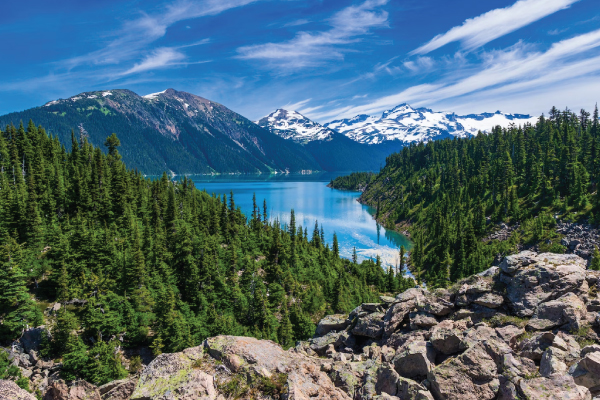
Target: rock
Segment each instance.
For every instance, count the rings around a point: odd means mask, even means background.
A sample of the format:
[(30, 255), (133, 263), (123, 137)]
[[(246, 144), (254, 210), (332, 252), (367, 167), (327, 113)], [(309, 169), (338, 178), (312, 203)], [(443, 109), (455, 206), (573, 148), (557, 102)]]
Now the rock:
[(335, 346), (342, 343), (342, 334), (337, 332), (330, 332), (325, 335), (317, 338), (310, 339), (310, 349), (322, 356), (330, 344)]
[(436, 316), (444, 316), (450, 314), (454, 308), (454, 304), (444, 299), (435, 297), (427, 297), (424, 303), (418, 303), (416, 306), (417, 310), (423, 312)]
[(382, 311), (382, 307), (381, 306), (379, 303), (363, 303), (361, 306), (362, 310), (372, 313), (375, 312), (380, 312)]
[(492, 277), (496, 275), (500, 271), (499, 267), (493, 266), (486, 270), (477, 274), (477, 276), (486, 277)]
[(399, 302), (415, 301), (417, 303), (423, 303), (426, 293), (422, 288), (412, 288), (403, 292), (396, 296), (396, 300)]
[(114, 386), (109, 389), (102, 392), (102, 386), (100, 389), (102, 400), (129, 400), (136, 387), (138, 381), (137, 377), (132, 379), (128, 379), (111, 382)]
[(394, 366), (399, 375), (408, 378), (413, 378), (425, 377), (430, 372), (434, 365), (435, 357), (435, 351), (433, 347), (430, 343), (423, 341), (412, 341), (407, 343), (399, 349), (393, 359)]
[(397, 301), (395, 297), (385, 296), (383, 295), (379, 297), (379, 298), (381, 302), (387, 305), (390, 305), (396, 302)]
[(514, 325), (506, 325), (508, 326), (500, 327), (496, 328), (496, 333), (504, 342), (508, 344), (512, 347), (516, 344), (518, 337), (525, 333), (525, 328), (520, 328)]
[(38, 326), (40, 327), (30, 328), (24, 331), (23, 334), (19, 340), (25, 352), (28, 353), (32, 350), (38, 351), (40, 345), (42, 340), (43, 335), (45, 335), (46, 331), (45, 326)]
[(577, 385), (571, 376), (557, 374), (547, 378), (543, 377), (527, 380), (523, 379), (518, 381), (519, 389), (526, 399), (562, 400), (566, 399), (573, 400), (591, 400), (591, 394), (588, 389)]
[(61, 379), (50, 384), (44, 396), (43, 400), (101, 400), (100, 392), (96, 386), (82, 380), (74, 381), (70, 387)]
[(471, 302), (485, 307), (492, 308), (497, 308), (501, 306), (504, 302), (504, 298), (500, 295), (494, 293), (488, 292), (474, 297)]
[(537, 367), (533, 361), (527, 358), (516, 356), (513, 352), (508, 352), (502, 356), (502, 358), (499, 364), (499, 369), (506, 378), (513, 379), (534, 376), (538, 371)]
[(351, 333), (357, 336), (362, 336), (369, 337), (375, 339), (381, 337), (383, 333), (384, 323), (383, 319), (385, 314), (379, 312), (375, 312), (359, 319), (358, 323), (354, 327)]
[[(290, 351), (285, 351), (278, 345), (270, 341), (244, 337), (222, 336), (206, 339), (205, 346), (210, 356), (220, 361), (231, 370), (235, 369), (237, 374), (248, 376), (258, 375), (268, 379), (276, 374), (286, 374), (287, 399), (344, 400), (349, 400), (348, 395), (335, 386), (325, 372), (321, 371), (321, 360), (309, 357)], [(181, 364), (178, 374), (179, 378), (192, 384), (197, 383), (193, 376), (201, 371), (188, 367), (193, 363), (192, 359), (200, 358), (204, 350), (200, 347), (186, 350), (182, 353), (175, 353), (176, 360)], [(162, 364), (157, 361), (164, 355), (161, 355), (146, 367), (143, 372), (135, 392), (131, 399), (134, 400), (141, 387), (151, 388), (151, 382), (146, 378), (153, 371), (153, 364)], [(210, 387), (208, 378), (212, 376), (203, 377), (206, 388)], [(157, 378), (163, 375), (162, 371)], [(179, 395), (180, 400), (184, 395)]]
[[(396, 330), (406, 317), (412, 310), (415, 306), (415, 301), (411, 299), (412, 300), (403, 301), (392, 305), (387, 311), (384, 318), (384, 336), (389, 338)], [(414, 289), (408, 289), (411, 290), (416, 290)]]
[(482, 345), (478, 344), (467, 350), (462, 354), (445, 362), (431, 370), (428, 375), (428, 379), (431, 383), (431, 391), (435, 399), (454, 400), (494, 400), (499, 389), (499, 380), (497, 376), (497, 366), (493, 359), (488, 355)]
[(595, 388), (598, 390), (597, 386), (600, 386), (600, 352), (592, 352), (585, 355), (578, 363), (573, 365), (569, 370), (569, 374), (573, 377), (574, 381), (577, 385), (583, 386), (590, 389)]
[(410, 327), (412, 330), (423, 329), (428, 329), (438, 324), (437, 319), (432, 315), (428, 313), (422, 312), (414, 312), (410, 314)]
[(504, 259), (499, 266), (500, 270), (505, 273), (511, 275), (515, 273), (521, 268), (537, 261), (536, 258), (537, 254), (530, 251), (523, 251), (518, 254), (514, 255), (510, 255), (504, 258)]
[(23, 389), (18, 386), (15, 382), (9, 380), (5, 380), (1, 379), (0, 382), (0, 400), (36, 400), (35, 396)]
[(600, 345), (596, 344), (592, 344), (594, 345), (589, 345), (585, 347), (581, 350), (580, 355), (581, 358), (585, 357), (588, 353), (596, 352), (600, 352)]
[(542, 355), (540, 363), (540, 368), (539, 370), (542, 377), (549, 377), (555, 373), (559, 373), (561, 374), (567, 372), (567, 365), (562, 361), (564, 358), (564, 351), (554, 347), (549, 347)]
[(445, 320), (433, 328), (430, 340), (431, 343), (436, 350), (446, 355), (454, 354), (460, 351), (460, 346), (462, 338), (462, 334), (454, 329), (454, 322), (450, 320)]
[[(533, 257), (531, 252), (523, 252), (518, 255), (528, 253), (521, 264), (507, 263), (501, 264), (501, 269), (508, 274), (500, 278), (506, 284), (507, 298), (509, 307), (518, 317), (530, 317), (534, 315), (539, 304), (556, 299), (565, 294), (570, 293), (578, 295), (587, 293), (588, 287), (585, 275), (586, 261), (576, 255), (544, 253)], [(509, 256), (505, 260), (514, 256)]]
[(335, 314), (333, 315), (329, 315), (321, 319), (316, 329), (315, 336), (322, 336), (332, 331), (338, 331), (343, 330), (349, 325), (349, 321), (347, 321), (347, 315)]
[(536, 312), (533, 317), (528, 323), (528, 328), (535, 330), (545, 330), (561, 326), (567, 324), (566, 329), (579, 329), (581, 325), (581, 321), (585, 320), (587, 312), (585, 305), (574, 293), (567, 293), (558, 299), (545, 302), (539, 305)]
[(524, 340), (516, 346), (521, 356), (528, 358), (534, 361), (540, 361), (545, 350), (552, 345), (555, 337), (554, 333), (548, 332), (538, 333), (530, 338)]

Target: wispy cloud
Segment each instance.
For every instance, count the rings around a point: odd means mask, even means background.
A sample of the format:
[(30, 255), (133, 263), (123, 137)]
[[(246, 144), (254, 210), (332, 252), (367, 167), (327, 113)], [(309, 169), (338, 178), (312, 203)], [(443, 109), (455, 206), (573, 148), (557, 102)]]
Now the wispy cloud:
[(288, 41), (276, 43), (268, 43), (248, 46), (238, 47), (238, 57), (242, 59), (266, 61), (272, 67), (295, 69), (322, 65), (323, 61), (342, 58), (350, 49), (341, 47), (354, 42), (359, 41), (361, 36), (367, 35), (375, 28), (388, 27), (388, 13), (379, 8), (388, 3), (388, 0), (367, 0), (361, 4), (348, 7), (335, 14), (328, 22), (331, 28), (321, 32), (298, 32), (294, 38)]
[(292, 111), (295, 111), (303, 107), (309, 103), (312, 99), (310, 98), (294, 103), (289, 103), (283, 106), (284, 109)]
[(460, 26), (455, 27), (446, 32), (435, 37), (430, 41), (410, 53), (411, 55), (428, 53), (452, 42), (461, 42), (462, 48), (466, 50), (472, 50), (500, 37), (519, 29), (556, 12), (569, 7), (578, 0), (519, 0), (511, 6), (490, 11), (472, 19), (468, 19)]
[(260, 0), (212, 0), (194, 1), (180, 0), (167, 6), (155, 14), (141, 13), (139, 17), (125, 22), (120, 30), (118, 30), (105, 46), (97, 50), (59, 62), (58, 66), (70, 71), (81, 66), (120, 65), (137, 60), (136, 64), (128, 69), (126, 73), (142, 72), (147, 70), (144, 65), (151, 66), (152, 62), (182, 54), (173, 49), (194, 46), (207, 43), (208, 39), (172, 48), (170, 52), (164, 49), (151, 49), (153, 43), (164, 36), (170, 26), (181, 21), (219, 14), (225, 11), (259, 1)]
[(381, 97), (367, 104), (330, 110), (312, 116), (317, 119), (348, 117), (360, 114), (374, 114), (404, 102), (410, 102), (415, 105), (432, 105), (444, 103), (452, 99), (453, 104), (474, 103), (474, 99), (495, 99), (499, 96), (520, 97), (526, 98), (530, 91), (545, 91), (549, 102), (553, 97), (554, 90), (557, 84), (565, 85), (566, 81), (575, 81), (600, 73), (600, 30), (597, 30), (555, 43), (545, 52), (536, 51), (530, 46), (521, 42), (507, 49), (484, 54), (482, 63), (468, 76), (449, 75), (434, 82), (413, 86), (392, 95)]

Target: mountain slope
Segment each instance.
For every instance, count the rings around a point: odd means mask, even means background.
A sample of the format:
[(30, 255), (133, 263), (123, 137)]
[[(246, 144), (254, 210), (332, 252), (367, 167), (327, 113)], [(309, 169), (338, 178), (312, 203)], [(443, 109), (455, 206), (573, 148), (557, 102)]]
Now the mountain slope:
[(220, 104), (188, 93), (168, 89), (162, 92), (142, 97), (129, 90), (117, 90), (88, 92), (66, 99), (52, 101), (43, 106), (21, 112), (13, 113), (0, 117), (0, 126), (33, 120), (45, 126), (51, 134), (58, 135), (63, 143), (70, 143), (70, 131), (81, 125), (88, 134), (90, 142), (96, 145), (102, 145), (107, 137), (114, 131), (121, 139), (123, 160), (131, 167), (137, 168), (147, 174), (156, 174), (168, 169), (176, 173), (255, 173), (259, 172), (317, 170), (321, 169), (317, 162), (302, 146), (279, 137), (255, 124)]
[(359, 115), (350, 119), (337, 120), (323, 125), (323, 126), (344, 134), (351, 139), (361, 143), (374, 144), (395, 140), (405, 143), (428, 141), (452, 137), (468, 137), (474, 135), (479, 131), (490, 132), (493, 127), (498, 126), (507, 127), (512, 123), (519, 125), (527, 123), (535, 124), (538, 118), (520, 114), (504, 114), (498, 111), (494, 113), (472, 114), (464, 116), (459, 116), (453, 113), (435, 112), (426, 108), (413, 108), (407, 104), (401, 104), (393, 109), (384, 112), (381, 117), (365, 115)]
[(403, 148), (400, 142), (387, 142), (383, 144), (376, 144), (360, 143), (351, 139), (340, 133), (327, 128), (297, 112), (283, 109), (278, 109), (256, 122), (260, 126), (285, 139), (302, 144), (307, 151), (314, 157), (322, 168), (327, 171), (373, 171), (378, 170), (385, 164), (385, 160), (388, 155)]

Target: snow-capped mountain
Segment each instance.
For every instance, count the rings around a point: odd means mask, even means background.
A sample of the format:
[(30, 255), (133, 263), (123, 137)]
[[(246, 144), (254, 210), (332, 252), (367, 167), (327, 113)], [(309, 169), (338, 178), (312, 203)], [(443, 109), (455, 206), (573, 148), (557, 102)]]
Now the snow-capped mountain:
[(392, 140), (397, 140), (405, 143), (418, 142), (451, 137), (466, 137), (477, 134), (478, 131), (488, 132), (497, 125), (508, 127), (511, 123), (522, 125), (528, 122), (534, 124), (538, 118), (520, 114), (505, 114), (498, 111), (494, 113), (473, 114), (462, 116), (447, 112), (435, 112), (430, 109), (424, 108), (413, 109), (409, 104), (402, 104), (385, 112), (380, 116), (359, 115), (350, 119), (337, 120), (323, 125), (323, 126), (341, 133), (358, 142), (368, 144), (376, 144)]
[(330, 129), (326, 128), (320, 124), (309, 119), (296, 111), (291, 111), (283, 109), (278, 109), (255, 123), (260, 126), (267, 129), (276, 134), (286, 139), (290, 139), (299, 142), (305, 143), (317, 140), (329, 140), (335, 132)]

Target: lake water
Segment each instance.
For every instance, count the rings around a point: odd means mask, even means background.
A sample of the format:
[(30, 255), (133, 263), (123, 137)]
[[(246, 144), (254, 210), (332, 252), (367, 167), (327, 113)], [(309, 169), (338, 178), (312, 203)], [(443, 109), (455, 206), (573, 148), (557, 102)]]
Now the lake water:
[(398, 261), (398, 250), (401, 245), (410, 248), (410, 242), (406, 237), (395, 232), (387, 230), (375, 222), (373, 216), (375, 212), (373, 208), (361, 205), (357, 200), (361, 193), (336, 190), (326, 187), (330, 180), (342, 174), (324, 173), (307, 175), (248, 175), (190, 176), (198, 189), (221, 195), (233, 192), (235, 203), (248, 217), (252, 211), (252, 196), (256, 194), (257, 203), (262, 208), (263, 199), (267, 200), (267, 207), (270, 220), (279, 220), (282, 224), (290, 222), (290, 210), (294, 208), (297, 224), (307, 228), (310, 238), (316, 221), (323, 226), (327, 243), (331, 245), (334, 231), (337, 234), (341, 256), (351, 258), (355, 246), (359, 260), (380, 256), (385, 265), (395, 265)]

